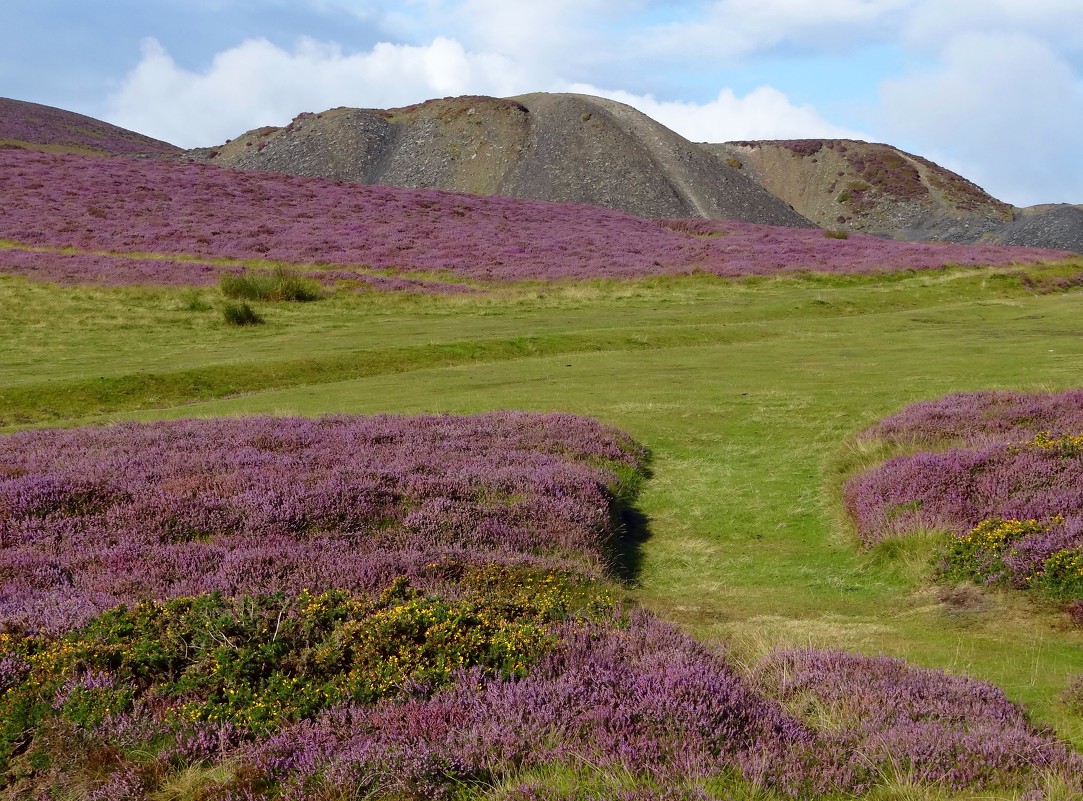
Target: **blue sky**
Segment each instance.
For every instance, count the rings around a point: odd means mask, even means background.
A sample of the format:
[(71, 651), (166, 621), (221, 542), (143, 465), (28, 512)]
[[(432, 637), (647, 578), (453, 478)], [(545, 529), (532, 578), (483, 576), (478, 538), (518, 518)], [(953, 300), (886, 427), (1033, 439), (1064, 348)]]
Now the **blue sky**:
[(336, 106), (387, 107), (458, 94), (510, 95), (533, 91), (583, 91), (626, 101), (696, 141), (844, 136), (889, 142), (953, 168), (1004, 200), (1021, 205), (1043, 202), (1083, 202), (1083, 0), (529, 0), (141, 0), (5, 0), (0, 37), (0, 95), (74, 109), (185, 146), (216, 144), (258, 125), (283, 124), (298, 113)]

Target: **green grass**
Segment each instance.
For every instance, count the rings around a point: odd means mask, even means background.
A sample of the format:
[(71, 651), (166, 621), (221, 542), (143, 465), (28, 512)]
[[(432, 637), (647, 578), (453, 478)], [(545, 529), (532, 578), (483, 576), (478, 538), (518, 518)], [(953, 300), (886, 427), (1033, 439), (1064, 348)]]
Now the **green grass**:
[(706, 640), (730, 642), (737, 659), (749, 660), (778, 645), (810, 644), (885, 653), (993, 681), (1072, 741), (1083, 747), (1083, 719), (1057, 700), (1074, 675), (1083, 673), (1083, 633), (1056, 610), (1009, 594), (964, 589), (956, 596), (932, 585), (922, 559), (935, 548), (935, 535), (860, 554), (837, 502), (838, 488), (847, 473), (878, 457), (847, 446), (852, 433), (914, 400), (981, 388), (1058, 389), (1083, 385), (1083, 327), (1079, 291), (1034, 295), (1012, 271), (959, 270), (876, 279), (804, 277), (726, 282), (708, 277), (512, 288), (482, 297), (412, 297), (336, 292), (319, 303), (277, 305), (262, 327), (237, 328), (187, 305), (183, 291), (46, 287), (0, 278), (0, 418), (8, 426), (252, 413), (315, 415), (330, 412), (475, 412), (503, 407), (589, 414), (627, 430), (653, 451), (652, 474), (638, 501), (650, 528), (634, 593), (640, 601)]
[(271, 270), (244, 270), (239, 273), (224, 273), (219, 280), (219, 287), (223, 295), (229, 298), (251, 300), (297, 302), (309, 302), (319, 299), (322, 293), (318, 282), (298, 272), (279, 267)]

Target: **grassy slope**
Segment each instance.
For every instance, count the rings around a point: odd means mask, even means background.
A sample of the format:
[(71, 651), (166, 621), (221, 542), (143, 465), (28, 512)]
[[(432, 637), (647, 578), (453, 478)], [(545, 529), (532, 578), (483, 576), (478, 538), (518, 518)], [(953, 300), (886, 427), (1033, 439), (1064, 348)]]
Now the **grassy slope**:
[[(342, 296), (312, 304), (264, 306), (268, 326), (229, 330), (215, 312), (184, 312), (181, 293), (168, 290), (56, 289), (0, 278), (0, 329), (5, 330), (0, 361), (0, 417), (41, 421), (55, 414), (105, 419), (249, 413), (473, 411), (510, 407), (587, 413), (626, 429), (654, 451), (654, 476), (640, 499), (652, 534), (643, 544), (639, 595), (645, 603), (705, 638), (731, 639), (738, 654), (750, 657), (778, 644), (809, 643), (892, 654), (993, 680), (1082, 747), (1083, 722), (1055, 704), (1069, 674), (1083, 673), (1083, 631), (1066, 631), (1062, 618), (1014, 599), (992, 598), (984, 609), (950, 610), (895, 561), (856, 555), (830, 491), (847, 456), (843, 445), (850, 434), (912, 400), (977, 388), (1059, 389), (1083, 384), (1083, 335), (1078, 292), (1035, 297), (1013, 279), (967, 270), (892, 279), (783, 279), (732, 284), (701, 278), (507, 292), (490, 298)], [(220, 395), (226, 388), (246, 395), (179, 406), (181, 398)]]

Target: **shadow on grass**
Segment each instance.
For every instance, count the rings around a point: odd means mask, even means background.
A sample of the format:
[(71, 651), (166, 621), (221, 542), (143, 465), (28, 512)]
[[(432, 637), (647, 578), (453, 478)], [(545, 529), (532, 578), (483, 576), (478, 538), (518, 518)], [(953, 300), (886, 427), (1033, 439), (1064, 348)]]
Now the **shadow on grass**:
[(632, 506), (623, 503), (614, 511), (617, 523), (616, 534), (609, 542), (606, 554), (609, 576), (628, 586), (637, 586), (643, 559), (642, 545), (650, 536), (648, 516)]

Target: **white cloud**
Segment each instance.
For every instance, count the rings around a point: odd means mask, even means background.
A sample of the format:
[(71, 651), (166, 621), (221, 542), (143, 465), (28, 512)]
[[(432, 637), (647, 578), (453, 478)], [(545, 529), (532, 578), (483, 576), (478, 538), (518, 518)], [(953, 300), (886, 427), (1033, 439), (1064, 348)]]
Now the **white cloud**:
[(714, 100), (704, 103), (660, 101), (650, 95), (636, 95), (625, 91), (600, 89), (587, 84), (572, 84), (565, 87), (565, 91), (601, 96), (630, 105), (693, 141), (717, 142), (750, 139), (829, 138), (866, 138), (863, 134), (836, 126), (821, 117), (811, 105), (794, 105), (786, 95), (771, 87), (761, 87), (739, 98), (731, 89), (723, 89)]
[(947, 46), (958, 35), (975, 33), (1034, 36), (1069, 50), (1083, 48), (1083, 7), (1078, 0), (954, 0), (947, 2), (940, 0), (925, 0), (917, 4), (907, 16), (901, 34), (904, 41), (913, 46)]
[(884, 129), (930, 157), (941, 156), (958, 165), (962, 173), (994, 195), (1018, 205), (1056, 201), (1079, 202), (1083, 176), (1083, 162), (1078, 155), (1079, 130), (1083, 129), (1083, 79), (1047, 44), (1030, 36), (980, 33), (958, 35), (947, 45), (940, 63), (933, 69), (885, 81), (881, 90)]
[(348, 105), (363, 107), (393, 107), (442, 96), (471, 93), (508, 95), (532, 89), (522, 70), (507, 58), (492, 54), (470, 52), (454, 40), (439, 38), (424, 46), (381, 43), (366, 53), (344, 54), (339, 46), (302, 38), (291, 52), (263, 40), (250, 40), (216, 55), (208, 69), (197, 73), (179, 67), (156, 39), (145, 40), (141, 61), (109, 99), (108, 121), (184, 146), (213, 145), (259, 125), (282, 125), (301, 111)]

